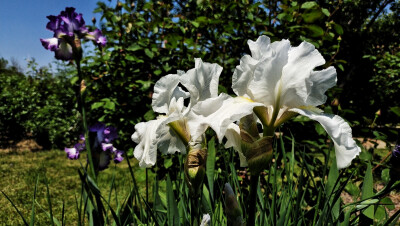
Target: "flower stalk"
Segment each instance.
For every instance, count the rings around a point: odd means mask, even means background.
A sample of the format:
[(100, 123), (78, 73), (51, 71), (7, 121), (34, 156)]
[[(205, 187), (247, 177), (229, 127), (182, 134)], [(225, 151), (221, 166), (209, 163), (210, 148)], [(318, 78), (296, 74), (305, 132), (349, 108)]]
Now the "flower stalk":
[[(82, 120), (84, 132), (84, 137), (89, 138), (89, 132), (88, 128), (86, 115), (85, 98), (85, 93), (83, 88), (83, 91), (81, 86), (78, 93), (78, 100), (80, 101), (81, 109)], [(95, 182), (97, 183), (96, 171), (95, 171), (92, 154), (90, 139), (85, 139), (86, 146), (89, 165), (89, 171), (88, 175), (92, 177)], [(81, 70), (80, 59), (82, 57), (79, 57), (75, 60), (77, 69), (78, 77), (78, 84), (84, 84)]]

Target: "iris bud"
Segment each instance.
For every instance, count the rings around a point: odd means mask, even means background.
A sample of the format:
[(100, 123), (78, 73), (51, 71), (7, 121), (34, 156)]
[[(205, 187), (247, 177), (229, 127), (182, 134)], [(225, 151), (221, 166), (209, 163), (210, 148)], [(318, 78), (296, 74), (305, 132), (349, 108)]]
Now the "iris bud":
[(205, 169), (207, 154), (206, 148), (202, 148), (200, 143), (195, 145), (189, 145), (189, 151), (186, 157), (186, 160), (184, 166), (185, 179), (189, 188), (191, 198), (197, 198), (200, 194), (201, 189), (205, 173)]

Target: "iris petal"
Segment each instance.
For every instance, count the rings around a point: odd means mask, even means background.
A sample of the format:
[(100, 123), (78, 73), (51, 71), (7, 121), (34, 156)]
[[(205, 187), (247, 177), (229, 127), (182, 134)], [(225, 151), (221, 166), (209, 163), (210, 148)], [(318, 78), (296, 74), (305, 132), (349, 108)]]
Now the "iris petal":
[(344, 119), (339, 116), (321, 113), (312, 110), (295, 108), (291, 110), (307, 117), (311, 119), (319, 122), (333, 140), (335, 149), (336, 156), (337, 166), (340, 169), (347, 167), (351, 164), (351, 162), (361, 151), (352, 137), (352, 131), (348, 123), (344, 121)]
[(204, 133), (209, 126), (215, 131), (220, 142), (221, 142), (229, 125), (233, 122), (240, 120), (240, 118), (253, 113), (253, 108), (257, 106), (264, 106), (260, 103), (254, 102), (247, 98), (239, 97), (234, 98), (222, 92), (218, 97), (212, 98), (207, 99), (198, 103), (193, 107), (191, 112), (188, 117), (188, 124), (190, 129), (190, 133), (192, 136), (192, 140), (195, 140)]
[(163, 126), (162, 125), (166, 119), (165, 118), (153, 120), (146, 122), (142, 122), (135, 125), (135, 132), (132, 136), (132, 140), (137, 143), (137, 144), (134, 150), (134, 156), (139, 162), (139, 167), (150, 167), (154, 165), (156, 161), (157, 155), (157, 146), (160, 139), (164, 135), (168, 132), (169, 127)]
[(195, 58), (195, 68), (190, 70), (184, 75), (180, 76), (180, 81), (185, 88), (189, 91), (190, 95), (190, 104), (189, 108), (197, 103), (197, 102), (205, 100), (209, 98), (216, 97), (218, 94), (218, 83), (219, 77), (222, 71), (222, 67), (217, 64), (213, 64), (204, 62), (199, 58)]
[(66, 153), (68, 158), (72, 160), (74, 160), (78, 159), (80, 154), (79, 151), (78, 152), (76, 148), (65, 148), (64, 150)]

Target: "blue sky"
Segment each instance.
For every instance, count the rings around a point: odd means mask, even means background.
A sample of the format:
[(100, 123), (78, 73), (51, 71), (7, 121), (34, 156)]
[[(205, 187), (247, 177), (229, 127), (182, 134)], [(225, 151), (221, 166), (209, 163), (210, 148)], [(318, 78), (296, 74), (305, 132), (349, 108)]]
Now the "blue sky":
[[(75, 7), (77, 13), (82, 13), (86, 24), (92, 25), (91, 19), (95, 16), (99, 21), (100, 13), (94, 14), (93, 12), (97, 5), (98, 0), (0, 0), (0, 56), (6, 59), (10, 62), (11, 57), (17, 60), (20, 66), (26, 69), (26, 59), (34, 57), (41, 67), (54, 61), (54, 53), (44, 49), (41, 44), (40, 38), (48, 38), (52, 37), (53, 33), (45, 28), (48, 20), (45, 16), (52, 15), (57, 15), (67, 7)], [(104, 1), (108, 4), (112, 4), (108, 1)]]

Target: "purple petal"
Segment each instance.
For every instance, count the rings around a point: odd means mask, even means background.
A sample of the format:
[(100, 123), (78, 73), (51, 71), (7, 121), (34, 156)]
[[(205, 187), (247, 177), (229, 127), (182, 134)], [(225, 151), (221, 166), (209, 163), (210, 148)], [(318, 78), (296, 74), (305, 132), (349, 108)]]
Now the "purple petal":
[(104, 47), (106, 45), (107, 41), (106, 37), (102, 34), (101, 30), (97, 29), (96, 28), (93, 32), (89, 32), (85, 37), (90, 40), (94, 41), (98, 46)]
[(104, 131), (106, 127), (103, 123), (99, 122), (97, 122), (97, 123), (90, 127), (89, 130), (91, 132), (96, 132), (97, 134), (97, 141), (99, 142), (103, 142), (104, 138)]
[(114, 148), (115, 149), (111, 143), (101, 143), (102, 149), (103, 151), (107, 151), (107, 150), (111, 152), (111, 153), (114, 152)]
[(111, 157), (109, 152), (101, 152), (100, 154), (98, 168), (100, 171), (106, 169), (110, 163)]
[(58, 38), (50, 38), (48, 39), (40, 39), (41, 42), (43, 47), (48, 50), (52, 51), (56, 51), (57, 50), (59, 45), (59, 41)]
[(72, 46), (63, 40), (61, 39), (59, 44), (59, 48), (55, 50), (55, 58), (59, 60), (66, 60), (64, 61), (72, 60), (73, 58), (73, 51)]
[(89, 131), (92, 132), (97, 132), (101, 131), (102, 132), (104, 131), (106, 126), (102, 123), (100, 122), (98, 122), (95, 124), (90, 127), (89, 126)]
[(85, 141), (85, 138), (83, 134), (81, 134), (80, 133), (79, 138), (81, 141)]
[(75, 143), (74, 148), (79, 152), (80, 152), (86, 149), (85, 144), (83, 141), (82, 143), (80, 142), (76, 144)]
[(63, 150), (67, 153), (67, 157), (72, 160), (75, 160), (79, 158), (79, 151), (75, 148), (66, 148)]
[(105, 128), (103, 132), (104, 138), (103, 136), (104, 141), (108, 143), (113, 141), (114, 139), (118, 138), (117, 129), (115, 127), (109, 126)]
[(61, 24), (61, 20), (59, 16), (57, 16), (51, 15), (46, 17), (50, 20), (46, 26), (47, 29), (53, 31), (54, 31), (60, 28)]
[(123, 161), (124, 158), (123, 157), (124, 151), (117, 150), (115, 153), (114, 160), (115, 163), (119, 163)]
[(67, 7), (65, 10), (60, 13), (60, 19), (64, 22), (62, 25), (63, 30), (67, 33), (67, 35), (72, 37), (75, 33), (79, 35), (80, 35), (87, 32), (87, 27), (86, 29), (84, 18), (83, 20), (82, 14), (78, 14), (75, 12), (75, 8), (71, 7)]
[(392, 152), (392, 156), (396, 159), (400, 160), (400, 144), (396, 144)]

